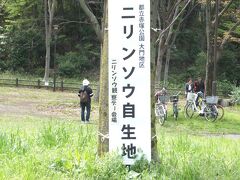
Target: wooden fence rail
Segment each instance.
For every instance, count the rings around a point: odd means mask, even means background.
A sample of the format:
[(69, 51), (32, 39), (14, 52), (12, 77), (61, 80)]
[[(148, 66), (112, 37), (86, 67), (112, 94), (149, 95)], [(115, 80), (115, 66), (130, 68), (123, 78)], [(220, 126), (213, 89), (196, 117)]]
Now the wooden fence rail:
[[(0, 85), (2, 86), (19, 87), (27, 87), (40, 89), (43, 88), (48, 89), (52, 89), (53, 91), (58, 90), (63, 91), (67, 90), (68, 91), (78, 91), (81, 85), (82, 84), (76, 83), (71, 83), (62, 81), (64, 80), (58, 81), (50, 81), (48, 86), (45, 86), (43, 81), (39, 80), (30, 80), (15, 78), (17, 79), (0, 79)], [(95, 90), (96, 90), (98, 85), (94, 84), (91, 84), (92, 89)]]
[[(54, 91), (58, 90), (59, 91), (74, 91), (74, 92), (78, 91), (81, 85), (81, 83), (65, 82), (63, 80), (59, 81), (50, 81), (48, 86), (45, 86), (43, 81), (39, 80), (30, 80), (15, 78), (17, 79), (0, 79), (0, 86), (20, 87), (27, 87), (41, 89), (41, 88), (50, 89)], [(184, 88), (168, 88), (168, 90), (169, 94), (173, 94), (178, 92), (181, 91), (182, 96), (184, 93)], [(91, 88), (96, 91), (97, 90), (99, 85), (93, 83), (92, 85), (91, 83)], [(219, 96), (223, 96), (223, 91), (219, 90), (218, 89), (217, 93)], [(155, 88), (156, 91), (160, 89), (159, 85), (156, 85)]]

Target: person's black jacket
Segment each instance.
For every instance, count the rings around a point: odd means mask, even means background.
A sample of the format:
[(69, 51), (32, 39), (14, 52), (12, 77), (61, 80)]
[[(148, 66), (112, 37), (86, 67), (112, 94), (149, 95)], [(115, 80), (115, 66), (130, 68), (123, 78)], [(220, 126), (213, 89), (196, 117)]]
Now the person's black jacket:
[(204, 81), (200, 81), (199, 84), (199, 92), (200, 90), (203, 94), (205, 91), (205, 86)]

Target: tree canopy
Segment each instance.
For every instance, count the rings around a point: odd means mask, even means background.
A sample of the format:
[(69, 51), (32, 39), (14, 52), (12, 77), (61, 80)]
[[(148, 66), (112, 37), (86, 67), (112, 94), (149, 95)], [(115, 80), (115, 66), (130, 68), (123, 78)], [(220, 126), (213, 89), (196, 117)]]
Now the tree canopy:
[[(104, 3), (102, 0), (86, 1), (68, 0), (70, 1), (56, 0), (55, 9), (52, 23), (59, 26), (57, 31), (53, 31), (50, 45), (51, 53), (50, 55), (51, 59), (56, 59), (57, 68), (60, 76), (65, 77), (72, 77), (77, 76), (91, 70), (99, 72), (100, 66), (101, 42), (101, 38), (96, 29), (101, 29)], [(164, 29), (170, 30), (168, 26), (171, 23), (171, 37), (169, 35), (170, 31), (166, 32), (162, 38), (162, 50), (167, 49), (171, 46), (170, 51), (171, 55), (170, 57), (171, 61), (167, 62), (167, 54), (162, 54), (162, 66), (169, 62), (169, 81), (173, 83), (181, 82), (190, 77), (205, 76), (205, 66), (207, 58), (206, 17), (205, 9), (208, 1), (159, 1), (158, 10), (159, 20), (157, 29), (165, 32)], [(39, 75), (43, 77), (45, 64), (45, 34), (44, 11), (44, 1), (32, 0), (2, 0), (0, 6), (0, 71), (24, 72)], [(226, 80), (234, 83), (239, 82), (240, 58), (239, 48), (240, 46), (240, 2), (235, 0), (222, 0), (219, 7), (219, 23), (217, 31), (218, 35), (217, 39), (218, 43), (218, 47), (223, 49), (219, 58), (217, 76), (217, 80)], [(212, 27), (216, 18), (215, 13), (216, 1), (210, 0), (210, 7), (211, 15), (210, 17)], [(91, 19), (83, 7), (83, 4), (95, 15), (96, 19)], [(172, 25), (171, 22), (175, 16), (173, 12), (177, 9), (181, 13)], [(56, 43), (56, 57), (54, 57), (54, 43)], [(50, 69), (54, 67), (53, 61), (50, 61)], [(56, 42), (54, 42), (54, 35), (58, 36)], [(214, 41), (212, 35), (210, 41)], [(172, 36), (176, 33), (176, 37)], [(98, 21), (98, 26), (95, 25)], [(165, 43), (170, 41), (172, 43)]]

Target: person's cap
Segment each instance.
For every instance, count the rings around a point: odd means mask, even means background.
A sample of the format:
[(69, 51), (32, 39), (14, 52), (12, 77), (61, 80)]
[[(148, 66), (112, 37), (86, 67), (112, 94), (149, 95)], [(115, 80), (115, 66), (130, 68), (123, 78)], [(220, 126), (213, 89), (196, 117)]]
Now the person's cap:
[(83, 82), (83, 86), (85, 86), (89, 85), (89, 81), (86, 79), (84, 79)]

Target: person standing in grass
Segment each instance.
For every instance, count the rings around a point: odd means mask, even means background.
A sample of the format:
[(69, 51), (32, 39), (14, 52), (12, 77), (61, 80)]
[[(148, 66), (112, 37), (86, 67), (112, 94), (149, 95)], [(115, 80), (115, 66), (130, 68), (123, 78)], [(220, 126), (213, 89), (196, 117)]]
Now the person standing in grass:
[[(80, 89), (78, 95), (80, 98), (81, 115), (81, 119), (83, 123), (89, 123), (90, 114), (91, 108), (91, 97), (93, 96), (93, 92), (89, 85), (90, 84), (88, 80), (86, 79), (83, 80), (83, 85)], [(85, 114), (85, 109), (86, 111), (86, 117)]]
[(194, 86), (192, 80), (192, 78), (189, 78), (188, 81), (185, 86), (185, 94), (187, 98), (187, 94), (190, 92), (193, 92), (194, 90)]

